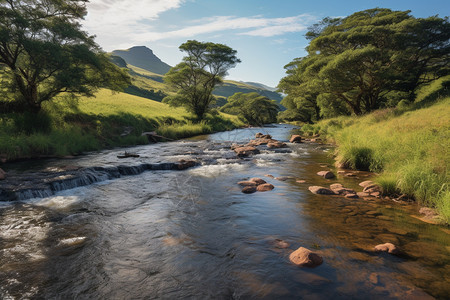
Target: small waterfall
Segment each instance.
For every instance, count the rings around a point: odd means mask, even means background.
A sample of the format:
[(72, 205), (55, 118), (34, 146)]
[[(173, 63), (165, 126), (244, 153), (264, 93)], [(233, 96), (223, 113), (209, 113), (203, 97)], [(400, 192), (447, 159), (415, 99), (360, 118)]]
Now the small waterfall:
[(31, 177), (37, 177), (27, 185), (23, 186), (19, 178), (16, 184), (9, 184), (0, 188), (0, 201), (7, 201), (24, 200), (32, 198), (43, 198), (51, 196), (57, 192), (74, 188), (88, 185), (125, 176), (138, 175), (146, 171), (155, 170), (181, 170), (188, 167), (181, 168), (182, 163), (160, 163), (150, 164), (146, 163), (144, 164), (129, 166), (124, 165), (105, 167), (91, 167), (85, 168), (75, 171), (66, 171), (53, 173), (49, 172), (34, 173)]

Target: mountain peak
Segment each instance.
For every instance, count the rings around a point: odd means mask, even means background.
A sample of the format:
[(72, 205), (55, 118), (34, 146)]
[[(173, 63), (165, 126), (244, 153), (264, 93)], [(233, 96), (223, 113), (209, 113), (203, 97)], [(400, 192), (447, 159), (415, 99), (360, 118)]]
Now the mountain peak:
[(145, 46), (135, 46), (125, 50), (114, 50), (112, 53), (113, 55), (118, 56), (125, 60), (128, 64), (142, 68), (151, 72), (163, 75), (168, 72), (171, 66), (163, 62), (155, 55), (151, 49)]

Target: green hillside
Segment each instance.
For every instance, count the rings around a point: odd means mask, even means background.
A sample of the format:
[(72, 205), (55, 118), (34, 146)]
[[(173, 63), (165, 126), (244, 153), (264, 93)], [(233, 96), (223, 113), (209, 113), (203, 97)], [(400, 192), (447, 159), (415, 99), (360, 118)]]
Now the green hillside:
[[(127, 50), (116, 50), (112, 52), (111, 61), (120, 67), (127, 67), (132, 78), (132, 85), (124, 92), (134, 95), (158, 101), (160, 101), (166, 96), (171, 94), (170, 89), (164, 83), (163, 76), (171, 67), (164, 63), (153, 54), (152, 50), (143, 46), (131, 48)], [(263, 84), (251, 82), (241, 82), (229, 80), (225, 80), (223, 84), (216, 87), (213, 94), (219, 97), (218, 106), (223, 106), (226, 102), (225, 98), (239, 92), (246, 93), (256, 92), (261, 95), (276, 101), (279, 105), (282, 99), (282, 95), (274, 91), (276, 89), (267, 87)], [(284, 110), (283, 105), (280, 109)]]

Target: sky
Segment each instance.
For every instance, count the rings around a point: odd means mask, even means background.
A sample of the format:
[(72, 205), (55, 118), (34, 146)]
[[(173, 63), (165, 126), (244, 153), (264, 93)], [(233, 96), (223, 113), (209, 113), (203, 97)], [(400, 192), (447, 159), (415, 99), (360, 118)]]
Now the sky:
[(88, 14), (83, 22), (84, 29), (96, 37), (96, 42), (107, 52), (120, 49), (127, 49), (134, 46), (147, 46), (162, 60), (172, 66), (178, 64), (184, 55), (177, 47), (188, 40), (193, 40), (226, 44), (237, 51), (237, 56), (243, 61), (230, 71), (226, 79), (257, 82), (276, 87), (280, 79), (285, 76), (284, 66), (295, 58), (305, 56), (305, 48), (309, 43), (304, 37), (308, 27), (316, 23), (325, 17), (344, 17), (358, 11), (377, 7), (395, 10), (410, 10), (412, 15), (419, 18), (435, 15), (442, 17), (450, 16), (450, 1), (442, 0), (395, 0), (381, 1), (359, 0), (310, 0), (306, 1), (300, 0), (90, 0), (88, 6)]

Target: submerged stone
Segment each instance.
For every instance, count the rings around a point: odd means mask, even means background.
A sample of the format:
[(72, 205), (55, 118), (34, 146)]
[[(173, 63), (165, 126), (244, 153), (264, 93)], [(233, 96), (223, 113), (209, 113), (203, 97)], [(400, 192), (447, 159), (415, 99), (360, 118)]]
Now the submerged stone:
[(318, 175), (325, 178), (326, 179), (330, 179), (335, 178), (335, 174), (333, 172), (329, 171), (321, 171), (316, 174)]
[(298, 249), (291, 253), (289, 257), (290, 261), (298, 266), (307, 267), (315, 267), (321, 265), (323, 262), (323, 258), (319, 255), (318, 254), (313, 252), (306, 248), (302, 247), (298, 248)]
[(268, 191), (270, 191), (274, 189), (274, 186), (272, 184), (268, 183), (263, 183), (265, 184), (261, 184), (257, 186), (257, 191), (263, 192)]
[(335, 193), (331, 190), (327, 188), (319, 186), (311, 186), (308, 188), (313, 194), (328, 195), (335, 195)]

